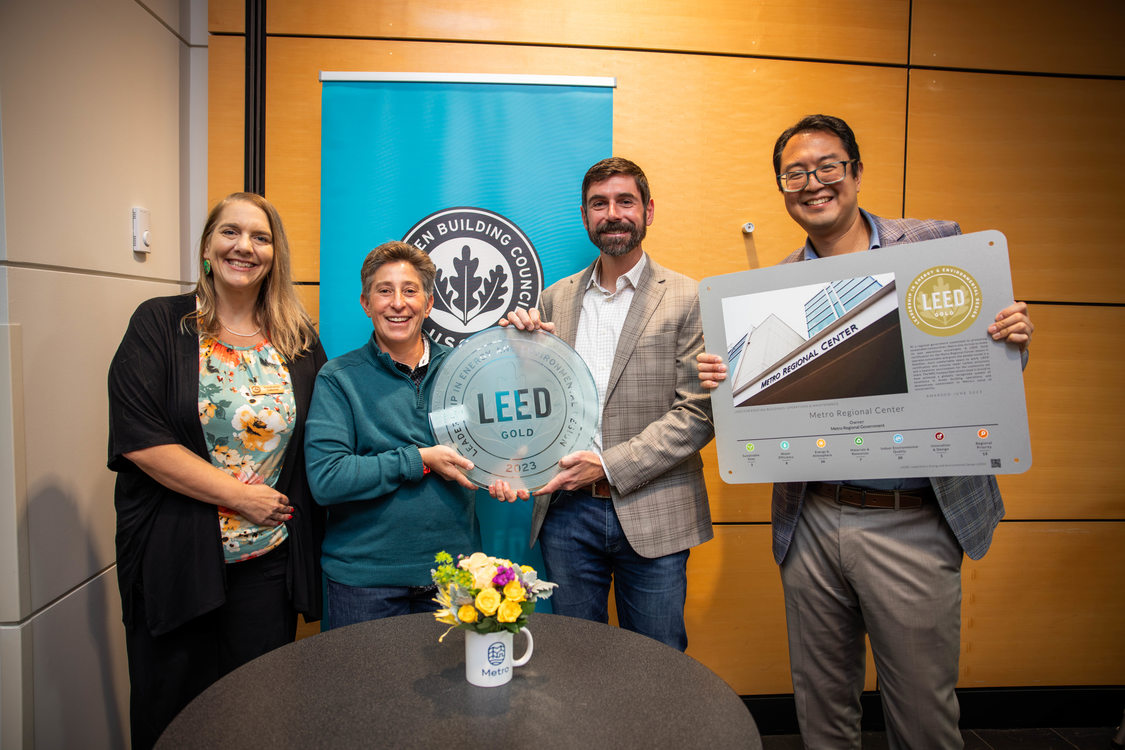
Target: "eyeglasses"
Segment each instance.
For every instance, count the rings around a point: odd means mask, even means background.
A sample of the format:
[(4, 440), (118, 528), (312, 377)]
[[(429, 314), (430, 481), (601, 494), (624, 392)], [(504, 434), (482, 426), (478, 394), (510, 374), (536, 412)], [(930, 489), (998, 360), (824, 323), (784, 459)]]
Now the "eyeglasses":
[(815, 176), (822, 186), (838, 183), (846, 177), (848, 165), (853, 163), (857, 160), (852, 159), (825, 163), (812, 170), (807, 171), (801, 170), (794, 170), (777, 175), (777, 181), (780, 188), (785, 192), (797, 192), (803, 190), (808, 184), (810, 175)]

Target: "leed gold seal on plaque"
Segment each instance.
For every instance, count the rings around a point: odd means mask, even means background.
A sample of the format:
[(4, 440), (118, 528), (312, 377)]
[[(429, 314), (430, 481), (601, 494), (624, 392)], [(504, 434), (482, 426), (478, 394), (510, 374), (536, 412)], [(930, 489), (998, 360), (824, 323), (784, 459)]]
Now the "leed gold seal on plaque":
[(953, 266), (937, 266), (921, 272), (908, 286), (905, 297), (905, 303), (910, 321), (922, 332), (937, 336), (951, 336), (967, 330), (977, 319), (980, 313), (982, 302), (981, 290), (976, 280), (964, 270)]
[(467, 338), (447, 356), (435, 378), (432, 395), (430, 421), (436, 443), (447, 445), (474, 462), (474, 468), (466, 476), (480, 487), (486, 487), (499, 478), (506, 481), (515, 489), (538, 490), (556, 474), (558, 461), (565, 455), (591, 447), (599, 421), (597, 390), (591, 373), (578, 354), (561, 339), (543, 331), (529, 332), (495, 326)]
[(543, 276), (540, 260), (530, 240), (514, 222), (495, 212), (477, 207), (453, 207), (436, 212), (418, 221), (402, 240), (427, 252), (437, 267), (434, 289), (434, 307), (423, 328), (431, 339), (452, 347), (469, 336), (487, 328), (516, 308), (530, 309), (536, 307), (543, 287)]

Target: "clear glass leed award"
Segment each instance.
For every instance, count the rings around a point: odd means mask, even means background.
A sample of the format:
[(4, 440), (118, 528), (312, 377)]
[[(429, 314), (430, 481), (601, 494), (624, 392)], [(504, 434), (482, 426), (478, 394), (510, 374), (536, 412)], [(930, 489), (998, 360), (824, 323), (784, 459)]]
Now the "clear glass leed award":
[(557, 472), (560, 457), (592, 446), (600, 418), (596, 387), (589, 369), (576, 352), (560, 338), (541, 330), (530, 332), (498, 326), (480, 332), (462, 341), (439, 367), (432, 393), (430, 421), (436, 443), (449, 446), (474, 462), (474, 468), (465, 474), (483, 489), (499, 478), (508, 482), (513, 489), (533, 491), (545, 485)]

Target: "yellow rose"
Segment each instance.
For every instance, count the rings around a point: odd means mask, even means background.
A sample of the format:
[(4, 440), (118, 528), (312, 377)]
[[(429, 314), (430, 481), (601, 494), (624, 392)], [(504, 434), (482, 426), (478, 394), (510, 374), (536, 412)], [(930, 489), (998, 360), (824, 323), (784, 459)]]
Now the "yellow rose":
[(505, 600), (499, 606), (497, 616), (498, 622), (509, 623), (516, 622), (522, 613), (522, 607), (517, 603), (510, 600)]
[(497, 610), (501, 602), (501, 594), (492, 587), (483, 590), (478, 594), (475, 600), (476, 607), (487, 616), (493, 615)]
[(520, 570), (524, 573), (534, 573), (536, 572), (534, 568), (528, 565), (521, 565)]
[(457, 612), (458, 621), (465, 623), (473, 623), (477, 621), (477, 611), (474, 606), (467, 604), (460, 607)]
[(504, 588), (504, 594), (507, 600), (518, 603), (524, 601), (526, 597), (526, 592), (519, 580), (517, 579), (509, 582)]

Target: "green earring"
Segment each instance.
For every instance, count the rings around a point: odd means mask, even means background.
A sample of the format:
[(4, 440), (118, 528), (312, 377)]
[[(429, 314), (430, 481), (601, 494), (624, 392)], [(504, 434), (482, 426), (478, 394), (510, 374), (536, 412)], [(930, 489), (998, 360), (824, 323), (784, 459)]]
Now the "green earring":
[(211, 265), (209, 259), (203, 259), (203, 270), (205, 275), (211, 275)]

